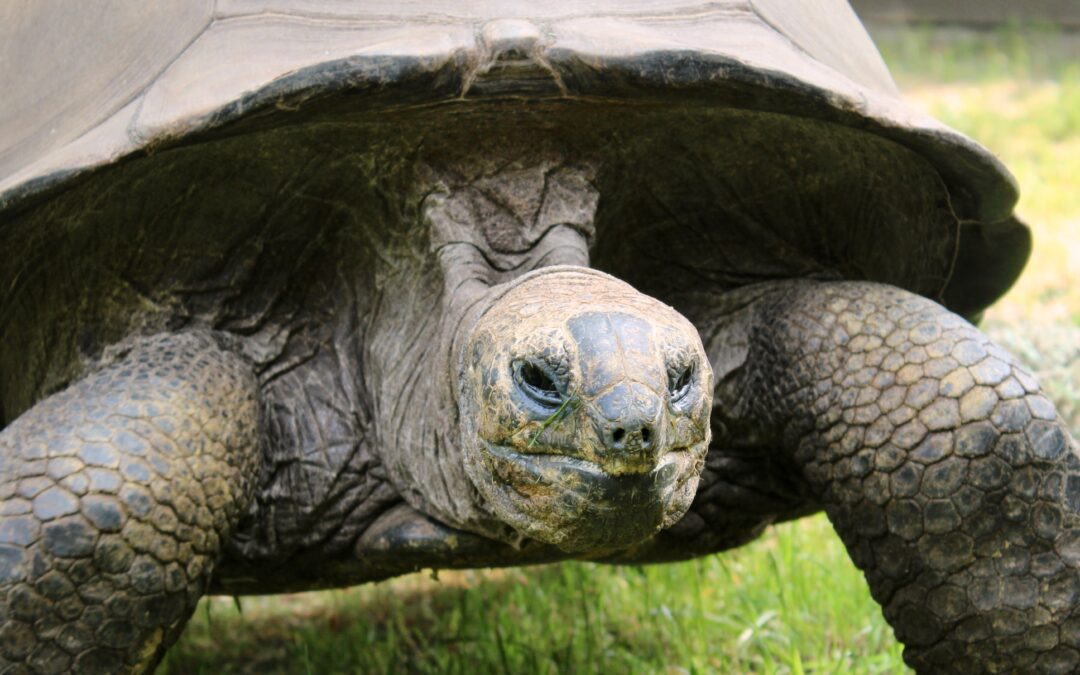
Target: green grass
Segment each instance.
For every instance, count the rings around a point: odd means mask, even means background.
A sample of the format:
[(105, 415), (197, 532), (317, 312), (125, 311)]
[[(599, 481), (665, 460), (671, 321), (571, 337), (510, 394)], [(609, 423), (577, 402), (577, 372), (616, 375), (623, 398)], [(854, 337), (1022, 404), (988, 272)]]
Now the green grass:
[(752, 547), (683, 564), (624, 568), (578, 563), (498, 571), (443, 573), (439, 582), (421, 574), (384, 584), (318, 594), (242, 599), (242, 614), (228, 597), (207, 601), (169, 659), (169, 673), (383, 673), (628, 673), (649, 672), (890, 673), (900, 668), (900, 649), (825, 520), (817, 518), (777, 528)]
[[(438, 582), (425, 575), (414, 575), (378, 585), (324, 593), (244, 599), (241, 614), (230, 598), (207, 598), (161, 671), (174, 675), (193, 673), (835, 673), (905, 673), (899, 647), (826, 520), (816, 517), (770, 530), (761, 540), (740, 550), (683, 564), (637, 568), (615, 568), (579, 563), (515, 570), (443, 573)], [(1007, 345), (1032, 361), (1077, 429), (1080, 421), (1080, 389), (1080, 347), (1067, 332), (1058, 348), (1041, 346), (1051, 332), (1038, 326), (1080, 323), (1080, 39), (1014, 27), (996, 33), (935, 35), (925, 29), (877, 36), (906, 98), (996, 151), (1016, 174), (1024, 192), (1019, 211), (1033, 227), (1037, 239), (1030, 269), (1016, 289), (988, 314), (988, 326)]]

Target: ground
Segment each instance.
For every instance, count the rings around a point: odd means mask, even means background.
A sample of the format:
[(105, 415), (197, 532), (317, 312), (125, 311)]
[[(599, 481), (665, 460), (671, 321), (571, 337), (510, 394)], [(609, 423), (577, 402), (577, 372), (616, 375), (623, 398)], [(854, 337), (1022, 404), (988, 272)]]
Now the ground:
[[(329, 592), (264, 598), (205, 599), (181, 641), (169, 655), (162, 673), (456, 673), (461, 672), (602, 673), (892, 673), (905, 672), (900, 648), (827, 522), (820, 516), (773, 529), (751, 547), (683, 564), (637, 568), (615, 568), (575, 563), (540, 568), (414, 575), (380, 585)], [(1076, 433), (1080, 431), (1080, 345), (1065, 329), (1080, 327), (1080, 193), (1074, 182), (1080, 174), (1080, 37), (1067, 37), (1048, 28), (1012, 27), (994, 32), (890, 31), (875, 35), (907, 99), (998, 152), (1020, 181), (1023, 194), (1019, 212), (1035, 229), (1035, 250), (1026, 275), (1007, 297), (988, 312), (983, 327), (1035, 366)]]

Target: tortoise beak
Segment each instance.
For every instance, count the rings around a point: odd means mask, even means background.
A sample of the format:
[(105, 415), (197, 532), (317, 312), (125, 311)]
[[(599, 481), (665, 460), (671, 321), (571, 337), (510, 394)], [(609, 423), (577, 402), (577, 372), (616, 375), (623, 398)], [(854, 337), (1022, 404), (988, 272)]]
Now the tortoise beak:
[(569, 552), (597, 552), (626, 548), (650, 536), (662, 527), (672, 508), (672, 503), (689, 480), (697, 481), (697, 473), (691, 469), (694, 460), (689, 450), (668, 452), (647, 471), (635, 471), (617, 475), (590, 461), (558, 454), (529, 454), (500, 446), (488, 445), (484, 463), (505, 496), (525, 518), (557, 523), (560, 539), (552, 543)]

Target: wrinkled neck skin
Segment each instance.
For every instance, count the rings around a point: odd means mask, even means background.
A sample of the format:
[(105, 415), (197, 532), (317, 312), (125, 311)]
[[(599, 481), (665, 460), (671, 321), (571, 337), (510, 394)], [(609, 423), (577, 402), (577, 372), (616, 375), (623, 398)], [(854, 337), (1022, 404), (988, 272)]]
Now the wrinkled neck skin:
[(565, 162), (562, 158), (549, 156), (527, 160), (502, 160), (464, 161), (426, 169), (422, 174), (420, 215), (429, 233), (431, 248), (439, 263), (443, 286), (436, 332), (417, 369), (434, 375), (397, 394), (410, 400), (402, 409), (416, 412), (414, 421), (393, 420), (397, 429), (391, 442), (379, 443), (391, 482), (410, 506), (450, 526), (518, 546), (524, 537), (494, 516), (466, 474), (462, 449), (458, 397), (462, 350), (474, 325), (494, 303), (528, 274), (544, 274), (559, 266), (587, 267), (598, 195), (591, 184), (594, 171), (590, 165)]

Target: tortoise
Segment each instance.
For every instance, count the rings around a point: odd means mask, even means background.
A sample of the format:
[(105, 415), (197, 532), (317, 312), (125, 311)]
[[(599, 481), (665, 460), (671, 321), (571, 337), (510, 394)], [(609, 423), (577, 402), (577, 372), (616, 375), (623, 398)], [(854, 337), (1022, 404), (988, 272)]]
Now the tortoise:
[(587, 559), (613, 563), (672, 562), (749, 543), (769, 525), (825, 510), (905, 648), (905, 660), (919, 672), (1072, 672), (1080, 662), (1080, 464), (1075, 443), (1033, 377), (973, 325), (1021, 272), (1030, 249), (1030, 232), (1013, 214), (1018, 189), (1006, 169), (977, 143), (905, 106), (869, 37), (846, 2), (595, 0), (586, 11), (576, 3), (259, 0), (207, 0), (153, 5), (14, 5), (6, 10), (0, 139), (0, 657), (4, 673), (152, 671), (204, 593), (265, 593), (361, 584), (413, 571)]

